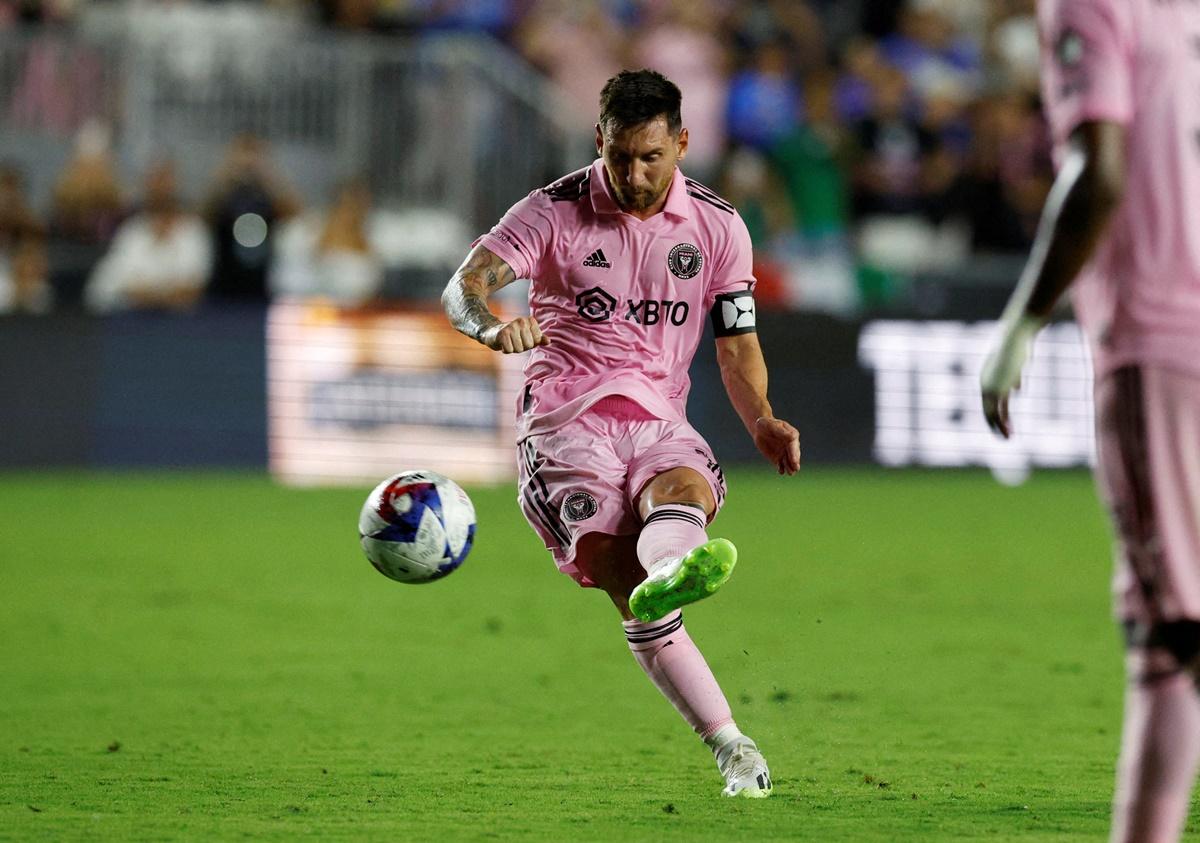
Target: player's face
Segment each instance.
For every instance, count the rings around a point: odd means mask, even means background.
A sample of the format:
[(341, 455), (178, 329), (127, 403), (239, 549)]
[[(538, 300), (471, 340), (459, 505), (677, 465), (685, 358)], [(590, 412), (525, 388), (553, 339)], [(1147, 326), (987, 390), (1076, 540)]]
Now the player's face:
[(603, 129), (598, 124), (596, 128), (596, 142), (618, 202), (626, 211), (647, 211), (665, 199), (665, 195), (670, 186), (677, 163), (685, 157), (688, 143), (687, 128), (681, 129), (678, 135), (673, 135), (669, 130), (666, 118), (661, 116), (630, 128)]

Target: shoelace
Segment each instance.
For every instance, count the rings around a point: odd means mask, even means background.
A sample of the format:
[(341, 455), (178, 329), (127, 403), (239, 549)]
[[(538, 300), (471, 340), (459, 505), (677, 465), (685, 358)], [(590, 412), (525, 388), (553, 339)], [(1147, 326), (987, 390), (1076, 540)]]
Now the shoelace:
[(738, 778), (753, 773), (755, 762), (762, 757), (753, 742), (737, 741), (723, 759), (718, 758), (718, 765), (724, 775), (736, 774)]

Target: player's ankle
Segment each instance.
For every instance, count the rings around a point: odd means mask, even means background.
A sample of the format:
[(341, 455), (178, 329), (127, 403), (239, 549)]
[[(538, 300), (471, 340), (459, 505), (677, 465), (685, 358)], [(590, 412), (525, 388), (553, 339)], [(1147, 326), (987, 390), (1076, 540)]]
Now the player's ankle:
[(706, 734), (702, 734), (702, 738), (716, 756), (721, 750), (731, 742), (743, 737), (735, 722), (731, 721)]

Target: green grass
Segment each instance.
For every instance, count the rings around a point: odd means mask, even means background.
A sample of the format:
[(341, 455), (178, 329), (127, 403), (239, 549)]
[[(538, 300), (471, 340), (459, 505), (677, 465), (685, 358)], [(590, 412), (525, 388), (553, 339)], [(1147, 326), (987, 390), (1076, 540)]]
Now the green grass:
[(980, 473), (895, 473), (810, 470), (793, 480), (735, 472), (729, 504), (712, 532), (735, 540), (742, 561), (721, 595), (688, 611), (688, 626), (720, 678), (742, 727), (758, 740), (772, 765), (777, 793), (766, 801), (725, 801), (709, 754), (636, 668), (608, 600), (561, 577), (522, 521), (510, 488), (472, 490), (481, 517), (477, 548), (458, 574), (428, 587), (402, 586), (380, 577), (358, 553), (354, 529), (363, 490), (282, 490), (258, 475), (207, 473), (0, 475), (0, 839), (213, 839), (806, 840), (821, 841), (1100, 840), (1107, 826), (1122, 684), (1118, 637), (1108, 618), (1109, 531), (1086, 474), (1041, 474), (1020, 489), (1002, 488)]

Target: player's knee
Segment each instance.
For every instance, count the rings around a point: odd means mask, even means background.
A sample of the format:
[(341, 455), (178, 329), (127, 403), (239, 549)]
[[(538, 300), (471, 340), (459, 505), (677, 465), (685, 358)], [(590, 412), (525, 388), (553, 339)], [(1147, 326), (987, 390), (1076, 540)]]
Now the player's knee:
[(1179, 673), (1185, 671), (1200, 679), (1200, 621), (1182, 620), (1169, 622), (1147, 623), (1130, 622), (1125, 625), (1126, 644), (1131, 651), (1143, 653), (1144, 657), (1138, 661), (1132, 678), (1141, 682), (1151, 682), (1158, 678)]
[(715, 508), (715, 502), (710, 487), (703, 477), (693, 470), (686, 468), (678, 468), (663, 473), (654, 478), (645, 488), (640, 495), (638, 508), (643, 519), (656, 507), (666, 504), (674, 504), (694, 507), (704, 512), (705, 516), (710, 516)]

